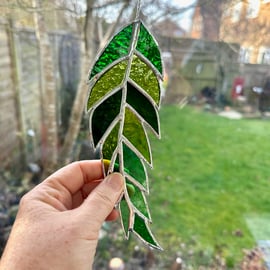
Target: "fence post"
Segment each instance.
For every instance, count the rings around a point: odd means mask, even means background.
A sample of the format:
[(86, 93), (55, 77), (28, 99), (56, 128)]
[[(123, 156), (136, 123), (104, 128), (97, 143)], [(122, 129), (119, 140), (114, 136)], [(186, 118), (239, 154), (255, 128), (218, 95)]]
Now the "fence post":
[(20, 81), (18, 61), (18, 57), (16, 49), (16, 40), (14, 34), (14, 27), (13, 22), (11, 18), (9, 18), (8, 21), (6, 29), (7, 33), (9, 50), (11, 67), (11, 75), (12, 85), (14, 93), (14, 101), (16, 109), (17, 128), (19, 144), (20, 152), (20, 165), (23, 169), (26, 165), (26, 156), (25, 135), (24, 124), (23, 120), (21, 103), (20, 90)]

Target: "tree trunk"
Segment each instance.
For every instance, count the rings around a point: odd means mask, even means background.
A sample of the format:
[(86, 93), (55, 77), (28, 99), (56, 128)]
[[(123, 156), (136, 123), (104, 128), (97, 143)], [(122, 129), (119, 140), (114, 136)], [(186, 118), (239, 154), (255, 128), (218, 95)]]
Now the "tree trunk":
[[(56, 85), (54, 76), (53, 61), (52, 51), (48, 33), (46, 27), (44, 19), (42, 12), (36, 11), (34, 14), (35, 28), (39, 49), (40, 58), (41, 76), (41, 87), (42, 105), (42, 109), (43, 123), (42, 132), (45, 132), (45, 144), (42, 149), (44, 150), (42, 159), (44, 168), (43, 176), (46, 176), (50, 174), (57, 168), (58, 152), (58, 135), (57, 128), (56, 105)], [(41, 10), (42, 4), (42, 0), (33, 0), (33, 5), (37, 10)]]
[(81, 54), (81, 76), (80, 81), (75, 99), (73, 105), (70, 117), (68, 129), (65, 138), (64, 143), (62, 147), (61, 153), (59, 157), (59, 161), (61, 165), (65, 165), (71, 161), (72, 153), (74, 144), (77, 138), (80, 128), (81, 121), (85, 105), (86, 99), (88, 93), (86, 81), (86, 77), (88, 73), (89, 69), (89, 63), (87, 63), (86, 58), (88, 59), (90, 58), (86, 56), (85, 49), (81, 49), (82, 53)]
[(200, 7), (200, 10), (202, 18), (203, 27), (202, 34), (202, 38), (206, 40), (217, 41), (219, 40), (220, 24), (222, 12), (223, 3), (227, 1), (225, 0), (211, 0), (213, 1), (205, 0), (199, 0), (198, 3)]
[(80, 81), (75, 99), (73, 105), (70, 117), (68, 130), (64, 142), (59, 159), (60, 164), (64, 165), (70, 162), (72, 158), (72, 153), (74, 144), (77, 138), (80, 128), (81, 121), (85, 105), (86, 99), (88, 93), (87, 86), (87, 75), (89, 71), (90, 65), (93, 58), (94, 42), (94, 27), (93, 10), (92, 8), (95, 0), (87, 0), (87, 9), (84, 27), (84, 31), (82, 39), (81, 50), (81, 64)]
[(17, 138), (19, 139), (20, 155), (20, 169), (24, 170), (26, 166), (27, 159), (26, 142), (24, 126), (22, 112), (22, 105), (19, 86), (19, 79), (18, 56), (16, 50), (16, 41), (15, 37), (14, 30), (13, 20), (11, 16), (8, 19), (7, 31), (8, 37), (8, 43), (10, 55), (12, 73), (11, 71), (12, 80), (12, 84), (14, 91), (14, 96), (16, 111), (17, 125), (18, 133), (21, 135)]
[[(64, 165), (70, 162), (72, 158), (72, 153), (74, 144), (77, 138), (80, 128), (81, 121), (86, 102), (87, 95), (88, 95), (87, 78), (90, 66), (92, 63), (96, 49), (95, 39), (96, 35), (95, 30), (95, 25), (93, 15), (93, 7), (96, 0), (87, 0), (87, 9), (84, 28), (83, 39), (84, 42), (81, 48), (81, 77), (76, 96), (73, 106), (70, 118), (68, 130), (66, 135), (59, 160), (61, 165)], [(124, 11), (128, 6), (128, 1), (124, 1), (124, 4), (121, 10), (115, 23), (108, 30), (100, 44), (104, 45), (109, 37), (111, 36), (120, 20), (121, 16), (122, 16)]]

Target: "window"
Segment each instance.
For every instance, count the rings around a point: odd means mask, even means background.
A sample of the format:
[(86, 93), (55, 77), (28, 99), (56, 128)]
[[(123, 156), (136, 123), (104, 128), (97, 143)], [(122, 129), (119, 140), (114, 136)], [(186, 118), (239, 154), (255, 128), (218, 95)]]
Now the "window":
[(258, 64), (270, 64), (270, 48), (262, 47), (260, 47), (258, 57)]
[(235, 4), (232, 10), (232, 22), (238, 22), (240, 19), (240, 17), (242, 9), (243, 4), (244, 3), (240, 2), (236, 4)]
[(242, 63), (249, 63), (251, 58), (252, 50), (253, 50), (252, 47), (248, 48), (243, 48), (243, 46), (240, 50), (239, 55), (239, 62)]
[(246, 15), (248, 19), (249, 17), (250, 19), (255, 18), (257, 17), (260, 9), (260, 0), (249, 0), (248, 2), (247, 13)]
[(270, 64), (270, 49), (269, 49), (265, 51), (262, 56), (262, 64)]

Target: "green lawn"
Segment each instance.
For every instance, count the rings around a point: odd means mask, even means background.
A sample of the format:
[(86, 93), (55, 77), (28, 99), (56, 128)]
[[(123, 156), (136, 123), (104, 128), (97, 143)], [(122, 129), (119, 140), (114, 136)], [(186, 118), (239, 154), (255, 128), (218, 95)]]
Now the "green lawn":
[[(192, 243), (194, 249), (200, 249), (211, 254), (219, 252), (229, 261), (235, 262), (242, 258), (242, 249), (254, 247), (256, 243), (257, 237), (270, 239), (269, 231), (270, 221), (270, 122), (265, 120), (229, 120), (210, 113), (200, 112), (193, 108), (187, 107), (181, 110), (175, 106), (162, 107), (160, 112), (162, 140), (151, 138), (151, 143), (153, 154), (154, 169), (149, 171), (150, 179), (150, 194), (148, 198), (153, 221), (151, 228), (165, 250), (162, 256), (174, 255), (171, 253), (181, 249), (180, 245)], [(260, 222), (255, 222), (258, 218)]]

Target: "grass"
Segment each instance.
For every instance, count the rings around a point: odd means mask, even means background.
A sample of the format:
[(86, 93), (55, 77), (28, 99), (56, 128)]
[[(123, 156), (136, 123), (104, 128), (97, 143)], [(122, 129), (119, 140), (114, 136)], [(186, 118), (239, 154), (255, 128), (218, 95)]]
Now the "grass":
[[(243, 257), (242, 249), (253, 248), (258, 240), (267, 240), (265, 239), (255, 239), (255, 235), (261, 234), (251, 232), (252, 227), (247, 221), (250, 216), (254, 219), (270, 215), (270, 123), (265, 120), (229, 120), (210, 113), (203, 113), (193, 108), (187, 107), (182, 110), (174, 106), (162, 107), (160, 111), (162, 140), (150, 139), (153, 153), (154, 170), (150, 171), (150, 194), (148, 198), (153, 221), (151, 228), (165, 250), (162, 256), (170, 255), (180, 249), (180, 244), (184, 245), (193, 241), (194, 247), (213, 254), (220, 253), (232, 265)], [(265, 221), (260, 225), (270, 228), (269, 219), (260, 219)], [(267, 237), (266, 233), (263, 237)]]

